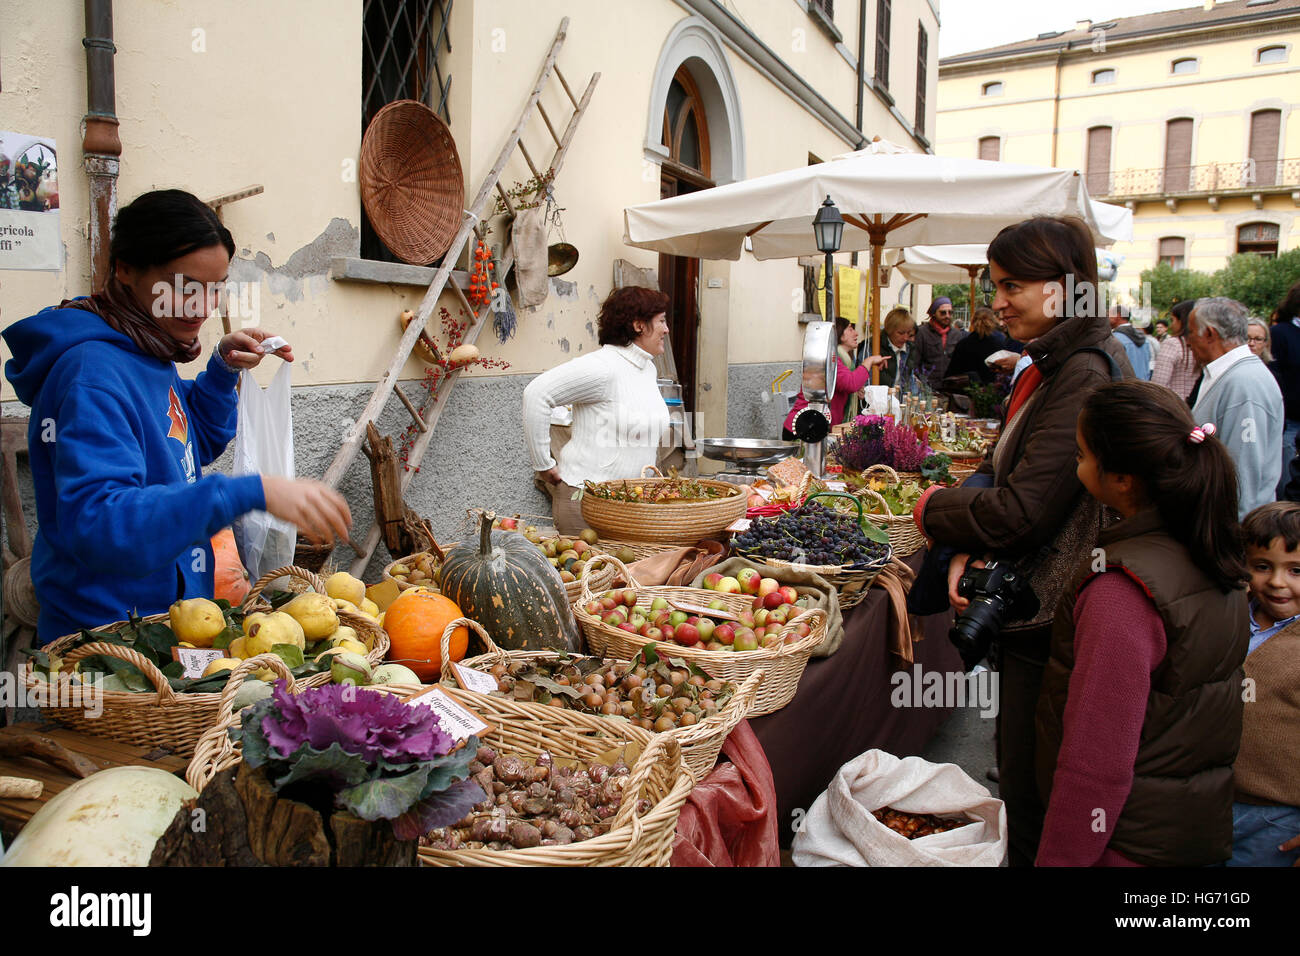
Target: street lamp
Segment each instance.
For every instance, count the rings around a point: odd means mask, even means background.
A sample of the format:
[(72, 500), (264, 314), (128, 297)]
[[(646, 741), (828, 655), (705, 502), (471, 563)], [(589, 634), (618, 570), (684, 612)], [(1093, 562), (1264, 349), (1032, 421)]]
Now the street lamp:
[(829, 195), (819, 209), (813, 221), (813, 226), (817, 249), (825, 254), (825, 272), (824, 287), (826, 294), (826, 309), (824, 319), (833, 323), (835, 314), (833, 295), (833, 255), (840, 247), (845, 222)]
[(979, 280), (980, 289), (984, 300), (984, 305), (989, 305), (996, 287), (991, 279), (990, 271), (987, 267), (980, 273)]

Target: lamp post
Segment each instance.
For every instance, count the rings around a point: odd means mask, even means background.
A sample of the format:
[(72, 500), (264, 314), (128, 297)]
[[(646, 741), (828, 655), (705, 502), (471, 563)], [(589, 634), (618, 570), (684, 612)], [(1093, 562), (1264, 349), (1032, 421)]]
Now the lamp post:
[(835, 319), (833, 275), (833, 255), (840, 247), (844, 226), (844, 221), (836, 206), (828, 195), (812, 222), (817, 249), (825, 255), (825, 271), (824, 286), (826, 298), (825, 320), (833, 323)]
[(979, 283), (981, 292), (983, 296), (984, 305), (989, 305), (993, 294), (995, 290), (995, 286), (991, 278), (989, 269), (986, 267), (981, 273), (979, 277)]

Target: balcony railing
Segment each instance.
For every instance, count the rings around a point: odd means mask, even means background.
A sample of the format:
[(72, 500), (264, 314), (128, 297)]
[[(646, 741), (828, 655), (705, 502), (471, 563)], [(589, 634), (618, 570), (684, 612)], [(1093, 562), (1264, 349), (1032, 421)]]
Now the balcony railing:
[(1286, 159), (1263, 163), (1248, 159), (1240, 162), (1213, 163), (1191, 166), (1173, 166), (1151, 169), (1128, 169), (1115, 171), (1104, 180), (1094, 173), (1087, 176), (1088, 189), (1093, 195), (1115, 198), (1149, 196), (1212, 195), (1227, 192), (1300, 187), (1300, 159)]

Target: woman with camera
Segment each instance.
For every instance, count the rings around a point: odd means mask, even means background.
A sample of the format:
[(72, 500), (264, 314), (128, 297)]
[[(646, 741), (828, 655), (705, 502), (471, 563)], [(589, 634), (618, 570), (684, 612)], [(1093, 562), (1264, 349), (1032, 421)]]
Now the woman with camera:
[[(963, 574), (993, 560), (1012, 566), (1027, 583), (1032, 596), (1010, 593), (999, 600), (1009, 605), (999, 629), (986, 613), (976, 630), (978, 639), (996, 638), (1000, 693), (997, 737), (1000, 793), (1007, 806), (1011, 865), (1032, 865), (1045, 813), (1035, 780), (1035, 710), (1048, 653), (1052, 616), (1063, 589), (1081, 560), (1091, 555), (1104, 525), (1110, 523), (1100, 504), (1086, 493), (1076, 474), (1076, 421), (1090, 392), (1117, 377), (1132, 378), (1132, 368), (1111, 331), (1099, 298), (1095, 245), (1087, 226), (1079, 219), (1038, 217), (1003, 229), (988, 247), (989, 267), (997, 292), (992, 305), (1006, 321), (1010, 335), (1025, 343), (1032, 361), (1015, 381), (999, 440), (976, 473), (960, 487), (928, 489), (913, 512), (918, 526), (935, 546), (957, 550), (948, 567), (949, 601), (961, 613), (971, 601), (957, 592)], [(980, 596), (984, 611), (992, 609), (987, 596)]]

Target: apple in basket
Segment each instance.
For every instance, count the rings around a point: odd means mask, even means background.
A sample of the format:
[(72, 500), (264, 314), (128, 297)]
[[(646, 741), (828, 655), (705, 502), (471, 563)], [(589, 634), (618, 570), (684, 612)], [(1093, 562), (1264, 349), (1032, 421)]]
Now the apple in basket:
[(675, 629), (671, 624), (661, 626), (660, 630), (662, 635), (661, 640), (669, 642), (674, 641)]
[(762, 597), (763, 607), (773, 610), (787, 602), (783, 593), (783, 589), (778, 589), (770, 592), (766, 595)]
[(635, 635), (639, 634), (638, 628), (630, 622), (625, 622), (618, 625), (619, 628)]
[(780, 589), (781, 585), (776, 579), (764, 577), (760, 579), (758, 595), (761, 597), (768, 595), (767, 594)]
[(595, 617), (602, 617), (606, 610), (601, 599), (594, 599), (583, 606), (586, 613)]
[(742, 593), (742, 587), (737, 578), (728, 576), (729, 577), (722, 577), (715, 589), (722, 593), (730, 593), (735, 594)]
[(759, 646), (758, 639), (754, 631), (750, 628), (742, 628), (736, 632), (733, 646), (736, 651), (749, 651), (756, 650)]
[(645, 639), (652, 641), (660, 641), (664, 640), (662, 631), (659, 628), (652, 625), (646, 625), (640, 633)]
[[(719, 585), (722, 581), (724, 577), (722, 574), (714, 572), (706, 575), (703, 582), (704, 589), (713, 590), (720, 590)], [(656, 599), (656, 601), (664, 599)], [(667, 603), (665, 600), (665, 607)]]
[(731, 624), (727, 623), (716, 625), (712, 632), (712, 639), (724, 645), (731, 645), (734, 640), (736, 628)]
[(658, 612), (670, 608), (669, 602), (664, 597), (657, 597), (653, 599), (650, 610), (653, 612)]
[(674, 628), (674, 641), (685, 646), (692, 646), (699, 643), (701, 635), (698, 627), (687, 622), (685, 622)]
[(780, 588), (784, 603), (795, 604), (800, 600), (800, 596), (796, 588), (792, 586), (784, 586)]
[(779, 628), (785, 625), (790, 617), (790, 606), (784, 604), (769, 612), (768, 621), (768, 625), (775, 625)]
[(747, 610), (743, 610), (737, 614), (738, 624), (743, 627), (753, 628), (756, 623), (753, 611)]
[(714, 599), (709, 603), (708, 607), (713, 610), (726, 610), (726, 603), (719, 599)]
[(703, 617), (697, 619), (696, 625), (702, 642), (708, 642), (712, 640), (717, 625), (711, 618)]
[(737, 572), (735, 577), (739, 584), (743, 593), (754, 595), (759, 594), (761, 575), (755, 568), (746, 567)]
[(670, 613), (670, 624), (675, 628), (686, 622), (689, 616), (685, 611), (675, 610)]

